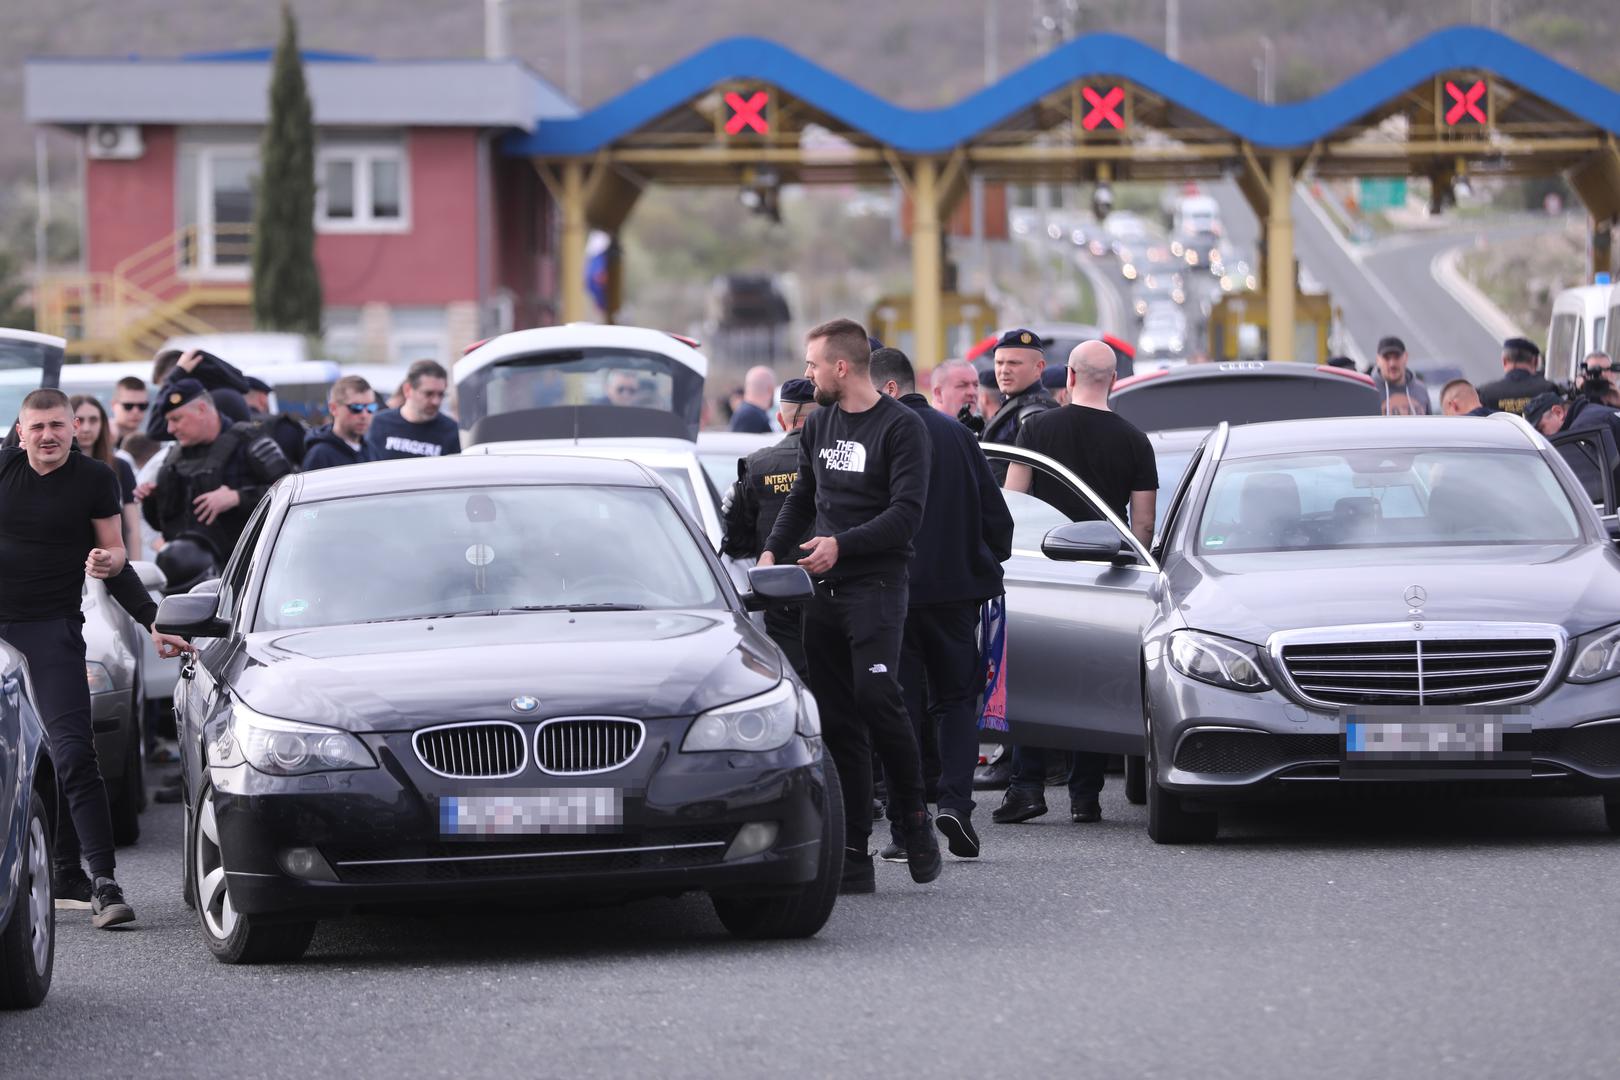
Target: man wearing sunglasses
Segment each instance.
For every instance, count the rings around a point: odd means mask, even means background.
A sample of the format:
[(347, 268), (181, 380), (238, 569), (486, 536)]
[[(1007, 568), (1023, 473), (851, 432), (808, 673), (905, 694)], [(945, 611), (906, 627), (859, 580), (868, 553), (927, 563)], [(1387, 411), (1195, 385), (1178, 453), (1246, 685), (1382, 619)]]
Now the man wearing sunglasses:
[(146, 432), (149, 405), (147, 386), (139, 377), (129, 376), (119, 380), (115, 387), (109, 416), (113, 446), (118, 449), (127, 435)]
[(365, 439), (378, 408), (373, 391), (364, 378), (352, 375), (341, 378), (334, 384), (328, 402), (332, 420), (330, 424), (309, 433), (306, 439), (303, 466), (305, 472), (325, 468), (378, 460), (377, 450)]

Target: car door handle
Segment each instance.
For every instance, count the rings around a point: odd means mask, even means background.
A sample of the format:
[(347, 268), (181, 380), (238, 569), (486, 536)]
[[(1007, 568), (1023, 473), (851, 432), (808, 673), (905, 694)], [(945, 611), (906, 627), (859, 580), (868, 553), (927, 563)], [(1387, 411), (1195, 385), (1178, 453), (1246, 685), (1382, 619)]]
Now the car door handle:
[(179, 673), (180, 678), (190, 680), (196, 675), (196, 661), (194, 653), (188, 653), (182, 661)]

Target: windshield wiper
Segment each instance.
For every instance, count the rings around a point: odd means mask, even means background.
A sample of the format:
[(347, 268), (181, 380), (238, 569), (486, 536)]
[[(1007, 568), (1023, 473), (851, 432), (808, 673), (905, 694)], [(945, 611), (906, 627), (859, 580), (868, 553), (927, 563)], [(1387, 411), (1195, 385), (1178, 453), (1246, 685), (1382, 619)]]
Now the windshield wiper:
[(482, 616), (493, 616), (501, 613), (498, 609), (399, 615), (360, 620), (364, 624), (368, 624), (401, 621), (418, 621), (422, 620)]
[(636, 611), (645, 610), (646, 605), (625, 603), (577, 603), (573, 604), (527, 605), (502, 609), (506, 612), (536, 612), (559, 611), (579, 612), (614, 611)]

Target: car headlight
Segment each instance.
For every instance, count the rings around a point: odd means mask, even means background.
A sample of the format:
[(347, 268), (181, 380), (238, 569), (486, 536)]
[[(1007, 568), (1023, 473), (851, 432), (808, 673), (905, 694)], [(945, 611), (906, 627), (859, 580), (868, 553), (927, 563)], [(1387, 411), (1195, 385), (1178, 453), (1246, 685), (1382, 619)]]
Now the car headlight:
[[(747, 751), (768, 751), (781, 748), (794, 736), (801, 722), (801, 698), (794, 683), (785, 680), (764, 694), (702, 713), (691, 725), (682, 744), (682, 752), (700, 752), (730, 750)], [(819, 729), (819, 714), (815, 720)]]
[(798, 728), (800, 734), (809, 738), (821, 737), (821, 729), (819, 707), (810, 691), (807, 687), (800, 690), (801, 706)]
[(1568, 677), (1570, 682), (1585, 683), (1596, 682), (1620, 675), (1620, 626), (1588, 634), (1576, 640), (1575, 647), (1575, 658)]
[(259, 771), (273, 775), (288, 776), (327, 771), (375, 768), (377, 763), (368, 748), (354, 735), (338, 729), (264, 716), (238, 702), (234, 704), (230, 720), (210, 746), (209, 764), (227, 767), (245, 762)]
[(87, 661), (85, 665), (90, 694), (98, 694), (113, 691), (114, 685), (111, 676), (105, 666), (98, 662)]
[(1179, 630), (1171, 635), (1169, 654), (1172, 666), (1186, 676), (1209, 684), (1246, 692), (1256, 692), (1269, 688), (1269, 683), (1263, 674), (1256, 647), (1243, 642), (1191, 630)]

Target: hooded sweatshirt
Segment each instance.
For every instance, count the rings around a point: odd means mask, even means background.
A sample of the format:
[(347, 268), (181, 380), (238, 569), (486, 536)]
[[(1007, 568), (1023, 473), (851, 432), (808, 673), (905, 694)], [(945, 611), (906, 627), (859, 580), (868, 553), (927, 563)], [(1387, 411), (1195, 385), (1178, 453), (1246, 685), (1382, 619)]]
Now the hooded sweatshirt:
[(366, 440), (362, 438), (358, 450), (334, 433), (333, 427), (329, 424), (309, 432), (305, 440), (305, 452), (302, 464), (303, 471), (307, 472), (325, 468), (379, 460), (376, 449)]

